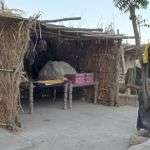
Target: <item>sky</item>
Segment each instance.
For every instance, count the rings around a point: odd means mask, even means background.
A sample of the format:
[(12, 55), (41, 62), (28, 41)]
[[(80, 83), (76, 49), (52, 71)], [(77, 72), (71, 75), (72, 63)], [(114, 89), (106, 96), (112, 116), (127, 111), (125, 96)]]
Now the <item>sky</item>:
[[(58, 23), (68, 26), (81, 27), (93, 28), (102, 27), (105, 31), (105, 28), (112, 24), (115, 31), (119, 28), (120, 33), (131, 36), (133, 35), (133, 31), (131, 22), (130, 22), (128, 13), (125, 14), (114, 7), (113, 0), (53, 0), (55, 1), (47, 0), (42, 0), (44, 1), (38, 0), (5, 0), (5, 2), (8, 8), (20, 9), (24, 11), (26, 17), (39, 13), (41, 14), (41, 18), (39, 19), (57, 19), (67, 17), (75, 17), (80, 16), (83, 18), (79, 21), (71, 21)], [(146, 42), (150, 41), (150, 28), (141, 27), (141, 32), (142, 42), (146, 43)], [(147, 10), (141, 10), (137, 11), (137, 14), (140, 15), (149, 22), (150, 22), (150, 7), (148, 7)]]

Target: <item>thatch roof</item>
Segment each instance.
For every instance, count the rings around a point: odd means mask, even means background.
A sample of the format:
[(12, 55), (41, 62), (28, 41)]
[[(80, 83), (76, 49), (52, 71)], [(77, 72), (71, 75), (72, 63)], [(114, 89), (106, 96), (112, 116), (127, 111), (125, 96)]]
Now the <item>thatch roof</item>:
[(5, 16), (0, 14), (0, 19), (1, 23), (3, 21), (19, 21), (26, 20), (24, 18), (20, 17), (16, 17), (10, 16), (12, 17), (8, 16)]
[[(63, 26), (52, 24), (46, 23), (45, 24), (43, 20), (37, 20), (37, 29), (36, 27), (37, 32), (41, 32), (43, 36), (50, 37), (56, 37), (56, 38), (60, 37), (70, 39), (94, 39), (114, 39), (118, 40), (127, 39), (132, 39), (135, 37), (131, 36), (125, 36), (122, 34), (115, 34), (104, 32), (103, 31), (101, 28), (94, 29), (88, 28), (75, 28)], [(18, 16), (6, 14), (5, 13), (3, 14), (0, 13), (0, 22), (4, 22), (19, 21), (27, 21), (31, 20), (29, 18), (25, 18)], [(35, 30), (34, 29), (31, 33), (31, 34), (35, 34)], [(39, 25), (40, 23), (40, 27), (39, 29)], [(33, 17), (32, 20), (34, 20)]]
[(60, 36), (61, 37), (73, 39), (94, 39), (92, 38), (97, 39), (116, 39), (120, 40), (124, 39), (135, 38), (132, 36), (125, 36), (122, 34), (114, 34), (103, 32), (102, 29), (96, 28), (98, 29), (82, 28), (75, 28), (63, 26), (56, 25), (50, 24), (42, 24), (42, 32), (44, 36), (44, 34), (46, 35), (56, 37)]

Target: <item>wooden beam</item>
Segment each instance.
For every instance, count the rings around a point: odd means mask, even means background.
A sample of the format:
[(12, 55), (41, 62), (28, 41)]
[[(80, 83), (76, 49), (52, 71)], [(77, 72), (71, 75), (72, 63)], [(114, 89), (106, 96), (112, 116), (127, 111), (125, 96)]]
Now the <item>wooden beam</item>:
[(100, 32), (104, 31), (103, 30), (102, 28), (73, 28), (75, 27), (71, 28), (73, 27), (68, 27), (56, 25), (50, 24), (42, 24), (43, 26), (49, 29), (54, 30), (58, 30), (70, 32), (73, 31), (73, 32), (86, 31)]
[(6, 72), (13, 73), (15, 71), (11, 69), (0, 69), (0, 72)]
[(67, 18), (58, 19), (50, 20), (42, 20), (41, 23), (46, 23), (44, 24), (49, 23), (59, 22), (66, 21), (77, 20), (81, 20), (81, 17), (69, 17)]
[(125, 36), (121, 34), (121, 35), (114, 34), (114, 35), (101, 33), (94, 34), (96, 33), (92, 34), (82, 34), (82, 36), (87, 37), (91, 37), (102, 38), (106, 38), (119, 39), (133, 39), (136, 37), (132, 36)]

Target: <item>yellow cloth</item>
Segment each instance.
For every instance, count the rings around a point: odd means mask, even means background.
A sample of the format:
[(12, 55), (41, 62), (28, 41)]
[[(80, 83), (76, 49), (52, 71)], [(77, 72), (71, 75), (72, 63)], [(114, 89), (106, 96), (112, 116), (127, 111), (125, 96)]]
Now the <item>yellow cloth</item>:
[(150, 46), (150, 44), (146, 44), (145, 48), (144, 49), (143, 62), (144, 63), (148, 63), (148, 58), (149, 60), (148, 55), (148, 49)]
[(62, 80), (60, 79), (56, 79), (58, 80), (46, 80), (36, 81), (37, 83), (41, 83), (47, 85), (51, 85), (63, 83), (64, 82), (63, 78)]

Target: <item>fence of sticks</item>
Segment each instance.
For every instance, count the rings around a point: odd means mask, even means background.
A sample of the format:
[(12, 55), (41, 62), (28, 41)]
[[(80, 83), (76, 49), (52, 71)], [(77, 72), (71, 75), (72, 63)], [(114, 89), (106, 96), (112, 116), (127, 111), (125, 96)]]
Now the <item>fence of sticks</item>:
[[(37, 27), (37, 34), (41, 33), (42, 37), (47, 43), (47, 50), (51, 56), (50, 60), (64, 61), (68, 63), (74, 67), (78, 72), (94, 72), (96, 79), (99, 83), (98, 96), (98, 102), (105, 105), (114, 105), (117, 103), (117, 99), (119, 88), (119, 66), (120, 50), (121, 42), (124, 36), (117, 34), (119, 35), (112, 34), (108, 32), (108, 33), (98, 29), (76, 28), (69, 28), (64, 26), (52, 25), (47, 25), (43, 24), (39, 30)], [(32, 34), (31, 35), (34, 40), (35, 34), (36, 33)], [(88, 93), (92, 93), (90, 89)]]
[[(117, 103), (116, 101), (119, 88), (118, 77), (119, 79), (119, 60), (120, 52), (119, 54), (121, 42), (120, 40), (109, 39), (107, 38), (100, 39), (92, 38), (94, 39), (83, 40), (77, 39), (79, 40), (65, 40), (58, 44), (56, 39), (54, 42), (51, 38), (51, 42), (53, 41), (52, 46), (50, 49), (54, 51), (53, 54), (55, 54), (55, 58), (53, 58), (57, 60), (61, 60), (65, 61), (75, 67), (78, 72), (94, 72), (96, 79), (99, 83), (98, 97), (98, 101), (100, 104), (109, 105), (114, 105)], [(89, 98), (90, 96), (91, 91), (89, 88)]]
[(29, 29), (31, 25), (30, 21), (26, 21), (11, 17), (9, 17), (1, 16), (0, 27), (0, 92), (0, 126), (3, 127), (16, 127), (16, 122), (15, 124), (16, 117), (20, 108), (21, 108), (19, 100), (19, 86), (22, 78), (23, 70), (22, 72), (23, 65), (23, 61), (24, 55), (26, 51), (29, 38)]

